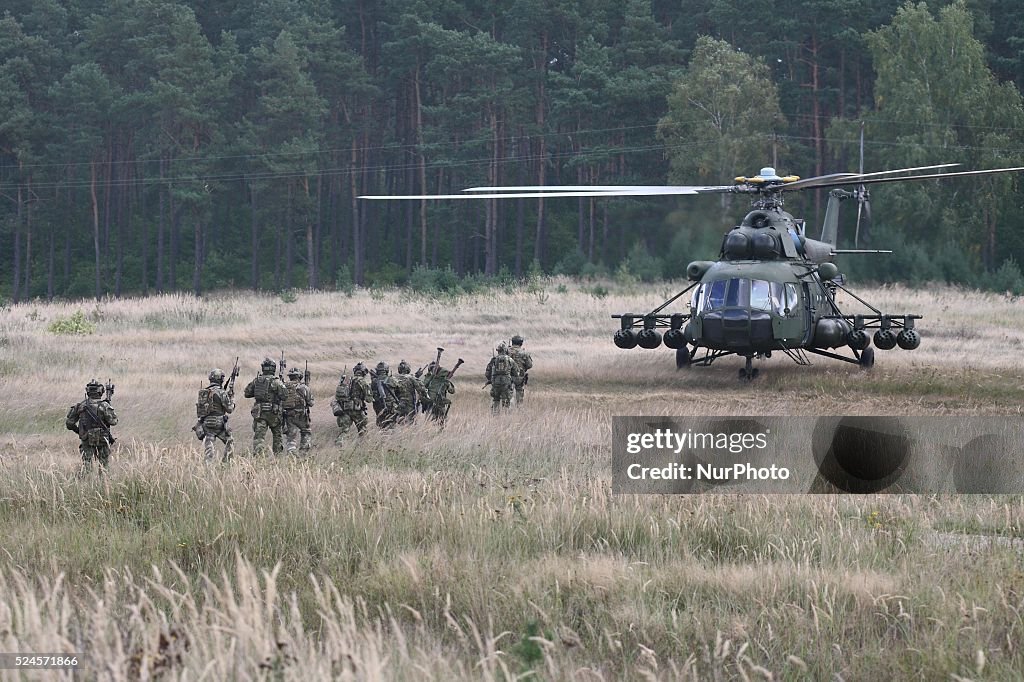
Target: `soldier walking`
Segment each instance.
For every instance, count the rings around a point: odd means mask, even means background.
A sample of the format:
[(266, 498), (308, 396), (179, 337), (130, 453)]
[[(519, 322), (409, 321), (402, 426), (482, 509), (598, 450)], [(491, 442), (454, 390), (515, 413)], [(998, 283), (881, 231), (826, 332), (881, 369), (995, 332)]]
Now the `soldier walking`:
[(257, 454), (265, 454), (265, 438), (268, 428), (272, 434), (272, 446), (274, 455), (282, 455), (284, 450), (283, 439), (282, 405), (287, 393), (284, 382), (275, 374), (277, 363), (268, 357), (261, 364), (261, 374), (247, 385), (244, 391), (245, 398), (255, 398), (255, 403), (252, 409), (254, 437), (253, 442), (253, 451)]
[(523, 404), (525, 388), (528, 382), (528, 372), (533, 366), (532, 356), (523, 348), (524, 338), (517, 334), (512, 337), (509, 352), (510, 357), (514, 360), (519, 370), (519, 377), (513, 380), (517, 406)]
[(403, 358), (398, 365), (398, 374), (395, 378), (396, 382), (396, 394), (398, 399), (397, 420), (402, 423), (410, 423), (414, 421), (418, 410), (419, 401), (426, 399), (426, 392), (421, 382), (411, 374), (411, 367)]
[(194, 429), (204, 443), (204, 458), (206, 462), (212, 462), (214, 458), (216, 441), (221, 440), (225, 445), (222, 462), (229, 463), (233, 453), (233, 438), (227, 422), (236, 405), (233, 400), (234, 390), (234, 379), (237, 374), (237, 361), (226, 390), (223, 386), (225, 375), (222, 370), (215, 368), (209, 372), (209, 385), (199, 391), (196, 407), (198, 421)]
[(118, 423), (117, 416), (110, 402), (115, 386), (109, 382), (105, 387), (96, 379), (92, 379), (86, 386), (86, 399), (72, 406), (66, 416), (65, 425), (68, 430), (77, 432), (80, 439), (80, 451), (83, 462), (83, 470), (91, 470), (93, 458), (98, 460), (103, 470), (109, 465), (110, 445), (116, 441), (110, 431), (110, 427)]
[[(289, 381), (285, 383), (286, 395), (282, 404), (285, 431), (288, 452), (293, 453), (297, 448), (304, 452), (310, 450), (312, 441), (310, 421), (310, 411), (315, 400), (309, 387), (303, 380), (303, 372), (294, 366), (288, 373)], [(296, 442), (296, 435), (300, 436), (298, 446)]]
[(514, 382), (519, 376), (519, 368), (513, 359), (509, 355), (507, 345), (503, 341), (496, 349), (497, 354), (492, 357), (485, 370), (485, 375), (487, 382), (491, 387), (490, 393), (492, 398), (492, 412), (498, 412), (500, 408), (510, 408)]
[(455, 370), (450, 371), (442, 367), (437, 361), (429, 363), (423, 381), (423, 385), (426, 393), (425, 410), (429, 412), (429, 418), (444, 426), (451, 404), (451, 400), (448, 396), (456, 392), (451, 377)]
[(336, 446), (342, 444), (344, 436), (354, 424), (359, 435), (364, 435), (368, 423), (366, 403), (371, 400), (370, 387), (367, 377), (368, 371), (361, 361), (352, 370), (353, 375), (351, 379), (342, 374), (332, 402), (332, 411), (336, 418), (341, 431), (335, 442)]
[(371, 378), (371, 392), (377, 425), (383, 429), (389, 428), (395, 425), (398, 415), (398, 400), (397, 391), (398, 387), (396, 379), (390, 375), (390, 368), (386, 362), (380, 360), (375, 370), (370, 372)]

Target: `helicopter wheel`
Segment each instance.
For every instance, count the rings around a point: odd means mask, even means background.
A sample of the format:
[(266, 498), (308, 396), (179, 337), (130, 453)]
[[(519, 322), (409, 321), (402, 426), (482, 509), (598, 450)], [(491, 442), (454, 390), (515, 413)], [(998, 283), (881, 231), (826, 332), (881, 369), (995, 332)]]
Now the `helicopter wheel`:
[(743, 380), (750, 381), (757, 377), (760, 369), (752, 367), (752, 358), (747, 356), (745, 366), (739, 370), (739, 377), (741, 381)]
[(868, 369), (874, 366), (874, 348), (868, 347), (861, 351), (858, 363), (863, 369)]
[(677, 370), (682, 369), (689, 369), (692, 364), (692, 359), (688, 347), (684, 347), (676, 350), (676, 360)]

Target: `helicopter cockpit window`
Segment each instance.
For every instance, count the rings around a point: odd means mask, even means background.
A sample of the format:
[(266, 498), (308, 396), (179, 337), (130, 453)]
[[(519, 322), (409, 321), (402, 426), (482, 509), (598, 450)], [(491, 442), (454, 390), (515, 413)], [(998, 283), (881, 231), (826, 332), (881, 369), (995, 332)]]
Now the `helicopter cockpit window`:
[(704, 285), (700, 283), (693, 291), (690, 302), (691, 312), (694, 313), (698, 312), (701, 308), (702, 296)]
[(750, 293), (750, 280), (745, 278), (734, 278), (729, 281), (725, 304), (728, 307), (746, 307), (749, 305)]
[(710, 283), (706, 287), (706, 295), (705, 310), (711, 310), (721, 308), (725, 303), (728, 280), (721, 280)]
[(773, 309), (771, 300), (769, 283), (766, 280), (751, 280), (750, 299), (750, 308), (753, 310), (759, 310), (770, 311)]

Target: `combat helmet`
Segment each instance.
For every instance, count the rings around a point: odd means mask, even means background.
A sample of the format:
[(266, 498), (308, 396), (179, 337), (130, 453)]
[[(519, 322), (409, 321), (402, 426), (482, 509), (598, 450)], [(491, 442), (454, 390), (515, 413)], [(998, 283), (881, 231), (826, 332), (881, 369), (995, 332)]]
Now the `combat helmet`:
[(502, 342), (495, 348), (498, 354), (504, 355), (508, 353), (508, 348), (506, 344)]
[(302, 371), (296, 367), (292, 367), (288, 372), (288, 378), (300, 378), (302, 375)]
[(398, 374), (411, 374), (411, 367), (404, 359), (399, 362), (398, 368)]
[(521, 335), (517, 334), (511, 338), (511, 342), (513, 346), (523, 346), (524, 339)]
[(376, 367), (376, 375), (386, 375), (390, 373), (390, 369), (388, 364), (384, 361), (380, 361)]
[(262, 361), (261, 365), (261, 369), (264, 374), (271, 374), (275, 373), (277, 365), (275, 361), (268, 357)]
[(357, 376), (364, 376), (369, 372), (363, 363), (364, 362), (358, 362), (353, 368), (353, 374)]
[(221, 385), (223, 381), (225, 375), (223, 371), (219, 368), (215, 368), (210, 371), (209, 376), (209, 381), (213, 384)]
[(86, 393), (88, 398), (98, 398), (102, 397), (104, 390), (104, 386), (98, 379), (92, 378), (86, 386)]

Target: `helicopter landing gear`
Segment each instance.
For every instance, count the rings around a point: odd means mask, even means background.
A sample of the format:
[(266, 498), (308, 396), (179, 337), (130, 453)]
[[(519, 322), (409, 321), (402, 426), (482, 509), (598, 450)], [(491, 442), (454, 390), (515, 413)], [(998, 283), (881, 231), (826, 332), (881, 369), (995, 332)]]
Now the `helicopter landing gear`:
[(874, 348), (868, 347), (860, 352), (860, 357), (857, 363), (864, 369), (868, 369), (874, 366)]
[(676, 360), (677, 370), (682, 369), (689, 369), (692, 364), (692, 358), (689, 349), (685, 347), (676, 350)]
[(739, 370), (739, 379), (742, 381), (750, 381), (757, 377), (760, 369), (752, 367), (752, 357), (748, 356), (746, 359), (745, 367)]

